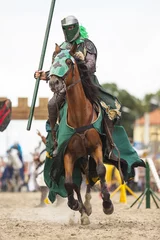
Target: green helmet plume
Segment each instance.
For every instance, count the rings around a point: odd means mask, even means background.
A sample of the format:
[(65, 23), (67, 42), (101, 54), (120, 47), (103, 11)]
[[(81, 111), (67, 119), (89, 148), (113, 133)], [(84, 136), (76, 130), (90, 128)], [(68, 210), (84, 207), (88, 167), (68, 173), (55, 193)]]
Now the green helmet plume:
[(88, 34), (85, 27), (81, 25), (79, 27), (81, 37), (86, 38), (88, 38)]

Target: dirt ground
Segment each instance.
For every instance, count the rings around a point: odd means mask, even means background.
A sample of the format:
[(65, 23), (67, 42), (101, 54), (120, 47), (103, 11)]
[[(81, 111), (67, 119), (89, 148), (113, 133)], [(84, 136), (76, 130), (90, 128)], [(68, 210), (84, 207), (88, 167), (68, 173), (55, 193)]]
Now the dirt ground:
[[(40, 192), (4, 193), (0, 192), (0, 240), (21, 240), (19, 239), (28, 240), (95, 240), (107, 239), (118, 240), (160, 240), (160, 209), (156, 208), (155, 204), (151, 200), (151, 209), (145, 209), (145, 198), (138, 210), (138, 202), (130, 209), (130, 205), (135, 201), (135, 197), (131, 196), (127, 196), (127, 203), (120, 203), (120, 194), (118, 191), (112, 198), (115, 210), (112, 215), (104, 215), (102, 208), (102, 202), (98, 192), (93, 192), (91, 201), (93, 210), (90, 219), (91, 224), (83, 227), (80, 223), (80, 216), (78, 212), (76, 213), (68, 208), (66, 199), (58, 206), (56, 206), (56, 202), (53, 204), (49, 204), (44, 208), (36, 208), (35, 205), (39, 203), (40, 196)], [(160, 207), (160, 201), (157, 202)], [(160, 194), (156, 195), (160, 198)], [(137, 194), (139, 197), (140, 193)]]

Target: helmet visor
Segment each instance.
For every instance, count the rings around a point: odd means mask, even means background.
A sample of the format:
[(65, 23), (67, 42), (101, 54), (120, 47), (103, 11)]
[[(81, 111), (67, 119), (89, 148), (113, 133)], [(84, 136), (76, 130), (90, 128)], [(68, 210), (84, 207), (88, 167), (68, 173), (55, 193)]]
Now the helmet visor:
[(72, 24), (67, 26), (62, 26), (65, 38), (66, 41), (71, 42), (75, 40), (79, 37), (79, 25), (78, 23), (74, 23), (76, 24)]

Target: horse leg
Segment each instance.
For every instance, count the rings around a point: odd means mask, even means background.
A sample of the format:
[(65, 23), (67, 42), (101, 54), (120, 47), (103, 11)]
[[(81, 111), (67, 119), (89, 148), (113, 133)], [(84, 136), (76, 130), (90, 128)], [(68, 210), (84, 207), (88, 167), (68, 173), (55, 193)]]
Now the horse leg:
[(73, 185), (75, 186), (74, 189), (77, 195), (77, 196), (79, 203), (79, 211), (81, 214), (81, 223), (82, 225), (86, 225), (90, 224), (90, 221), (88, 215), (87, 210), (84, 205), (82, 199), (80, 191), (80, 189), (77, 185)]
[[(91, 187), (89, 183), (89, 175), (88, 177), (89, 171), (89, 162), (87, 160), (86, 166), (85, 164), (84, 170), (86, 181), (86, 189), (85, 198), (84, 205), (86, 212), (88, 216), (91, 215), (92, 211), (92, 207), (90, 202), (91, 198)], [(88, 160), (90, 158), (86, 159)]]
[(73, 169), (74, 165), (72, 157), (70, 154), (65, 154), (64, 159), (65, 176), (65, 187), (67, 192), (68, 198), (68, 206), (73, 210), (78, 211), (80, 207), (79, 204), (78, 199), (77, 201), (74, 197), (74, 184), (72, 178)]
[(114, 209), (112, 202), (110, 199), (110, 195), (108, 190), (105, 178), (106, 173), (106, 169), (103, 163), (102, 159), (103, 159), (101, 146), (100, 146), (96, 148), (96, 149), (92, 155), (96, 162), (96, 170), (100, 180), (101, 187), (101, 191), (103, 203), (103, 212), (108, 215), (113, 213)]
[(85, 198), (84, 207), (85, 205), (86, 212), (88, 216), (91, 215), (92, 211), (92, 207), (90, 202), (91, 198), (91, 194), (90, 191), (91, 193), (91, 188), (89, 184), (87, 184), (86, 193), (85, 194)]

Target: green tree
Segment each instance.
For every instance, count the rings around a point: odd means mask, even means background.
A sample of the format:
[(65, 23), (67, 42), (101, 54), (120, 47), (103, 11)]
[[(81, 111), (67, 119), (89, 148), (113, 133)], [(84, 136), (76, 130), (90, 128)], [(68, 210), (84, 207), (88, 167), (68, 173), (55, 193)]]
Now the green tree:
[(124, 127), (129, 137), (133, 137), (133, 133), (134, 123), (136, 119), (144, 115), (144, 107), (141, 100), (135, 97), (130, 94), (126, 90), (122, 89), (118, 89), (117, 85), (114, 83), (107, 83), (102, 86), (106, 89), (106, 91), (115, 96), (116, 96), (121, 103), (122, 105), (122, 115), (121, 122), (120, 122)]

